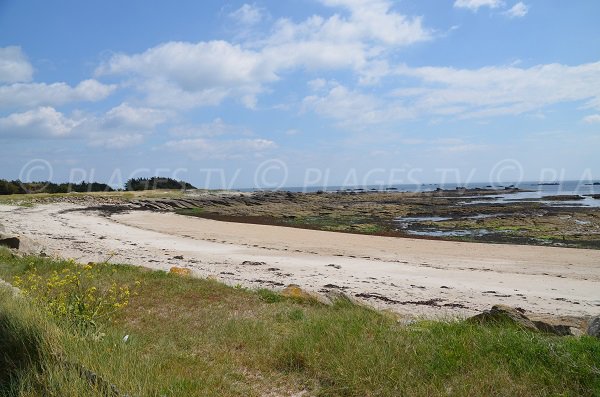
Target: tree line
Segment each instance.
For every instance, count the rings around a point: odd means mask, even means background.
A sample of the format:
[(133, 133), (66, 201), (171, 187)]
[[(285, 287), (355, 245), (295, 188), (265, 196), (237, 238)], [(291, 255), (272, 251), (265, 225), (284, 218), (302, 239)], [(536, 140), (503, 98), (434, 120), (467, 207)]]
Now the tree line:
[(56, 183), (48, 181), (27, 182), (23, 182), (19, 180), (8, 180), (0, 179), (0, 195), (43, 193), (63, 193), (78, 192), (82, 193), (87, 192), (107, 192), (127, 190), (128, 191), (136, 191), (162, 189), (177, 190), (196, 189), (193, 185), (184, 181), (178, 181), (172, 178), (153, 177), (149, 178), (132, 178), (127, 181), (122, 189), (115, 189), (104, 183), (82, 181), (78, 183)]

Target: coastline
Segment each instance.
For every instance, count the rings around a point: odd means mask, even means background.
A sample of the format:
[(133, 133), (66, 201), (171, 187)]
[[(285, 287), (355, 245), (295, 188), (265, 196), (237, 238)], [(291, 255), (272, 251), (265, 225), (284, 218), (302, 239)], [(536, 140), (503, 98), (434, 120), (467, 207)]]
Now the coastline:
[(132, 211), (108, 215), (100, 211), (84, 210), (86, 206), (64, 203), (56, 203), (30, 207), (0, 206), (0, 221), (10, 233), (22, 234), (46, 246), (47, 254), (74, 258), (80, 261), (126, 263), (167, 270), (173, 266), (188, 268), (197, 276), (216, 278), (228, 284), (259, 288), (281, 289), (290, 284), (297, 284), (311, 292), (341, 291), (369, 305), (407, 315), (430, 318), (464, 317), (488, 308), (493, 304), (500, 303), (519, 307), (534, 313), (551, 315), (586, 316), (597, 314), (600, 302), (596, 292), (600, 284), (600, 251), (564, 248), (441, 241), (362, 235), (273, 226), (223, 222), (162, 212)]

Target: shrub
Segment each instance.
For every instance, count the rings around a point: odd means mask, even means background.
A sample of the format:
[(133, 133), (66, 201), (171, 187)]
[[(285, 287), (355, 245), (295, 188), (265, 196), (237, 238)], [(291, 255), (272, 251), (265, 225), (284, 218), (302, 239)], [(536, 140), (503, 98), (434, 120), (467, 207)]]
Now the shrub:
[(94, 264), (80, 265), (70, 260), (63, 269), (52, 271), (49, 275), (40, 275), (35, 267), (31, 268), (21, 277), (15, 276), (13, 282), (23, 293), (46, 310), (53, 317), (66, 322), (73, 326), (77, 331), (85, 333), (98, 332), (100, 320), (110, 320), (115, 313), (127, 305), (134, 289), (140, 284), (137, 280), (131, 288), (128, 284), (119, 285), (115, 282), (103, 285), (98, 281), (107, 277), (100, 274), (102, 264)]

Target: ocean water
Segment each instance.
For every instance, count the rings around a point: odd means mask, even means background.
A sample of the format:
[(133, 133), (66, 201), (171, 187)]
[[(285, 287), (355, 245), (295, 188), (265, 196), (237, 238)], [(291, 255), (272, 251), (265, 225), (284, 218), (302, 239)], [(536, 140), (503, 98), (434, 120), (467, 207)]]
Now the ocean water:
[[(581, 195), (592, 194), (600, 194), (600, 185), (593, 185), (593, 182), (587, 181), (563, 181), (556, 185), (551, 185), (541, 184), (537, 182), (509, 182), (502, 184), (491, 185), (487, 183), (451, 184), (452, 183), (440, 184), (404, 184), (385, 186), (376, 185), (370, 186), (331, 186), (283, 187), (277, 190), (283, 191), (298, 192), (307, 192), (326, 191), (330, 192), (341, 191), (390, 191), (413, 192), (433, 191), (439, 188), (446, 190), (454, 190), (458, 187), (465, 187), (469, 189), (479, 188), (483, 189), (488, 188), (502, 189), (506, 187), (516, 187), (523, 190), (530, 190), (535, 192), (539, 195), (566, 195), (577, 194)], [(254, 191), (262, 189), (241, 189), (245, 191)]]
[[(422, 192), (433, 191), (437, 189), (452, 190), (464, 187), (470, 189), (478, 188), (483, 189), (490, 188), (501, 189), (512, 187), (520, 188), (522, 192), (502, 194), (502, 193), (484, 198), (469, 196), (463, 198), (481, 198), (481, 200), (473, 200), (466, 204), (473, 205), (487, 203), (508, 203), (516, 201), (541, 201), (548, 205), (562, 207), (582, 206), (587, 207), (600, 207), (600, 199), (595, 199), (589, 196), (600, 194), (600, 184), (595, 184), (591, 181), (563, 181), (556, 184), (547, 184), (529, 181), (530, 182), (509, 182), (502, 184), (491, 185), (487, 183), (449, 184), (403, 184), (387, 186), (362, 186), (358, 187), (348, 186), (331, 186), (325, 187), (321, 186), (299, 187), (283, 187), (278, 191), (301, 192), (315, 192), (319, 191), (336, 192), (364, 192), (377, 191), (400, 192)], [(544, 200), (544, 197), (554, 195), (578, 195), (585, 198), (581, 200), (565, 201), (556, 201)], [(240, 189), (244, 191), (259, 191), (263, 189)]]

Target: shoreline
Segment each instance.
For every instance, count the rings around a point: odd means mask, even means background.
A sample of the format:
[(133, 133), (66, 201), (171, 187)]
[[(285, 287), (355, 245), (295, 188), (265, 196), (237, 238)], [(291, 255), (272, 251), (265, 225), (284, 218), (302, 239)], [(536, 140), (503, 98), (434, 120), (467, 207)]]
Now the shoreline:
[(279, 290), (290, 284), (297, 284), (311, 292), (341, 291), (371, 306), (411, 316), (430, 318), (461, 317), (477, 313), (497, 303), (520, 307), (534, 313), (550, 315), (583, 316), (595, 315), (600, 309), (600, 251), (567, 248), (459, 242), (374, 236), (262, 225), (223, 222), (162, 212), (133, 211), (107, 216), (80, 205), (66, 204), (48, 204), (29, 208), (0, 206), (0, 221), (10, 233), (22, 234), (48, 247), (46, 253), (75, 258), (83, 262), (101, 262), (109, 258), (111, 263), (124, 263), (165, 270), (173, 266), (188, 268), (197, 276), (216, 278), (228, 284)]

